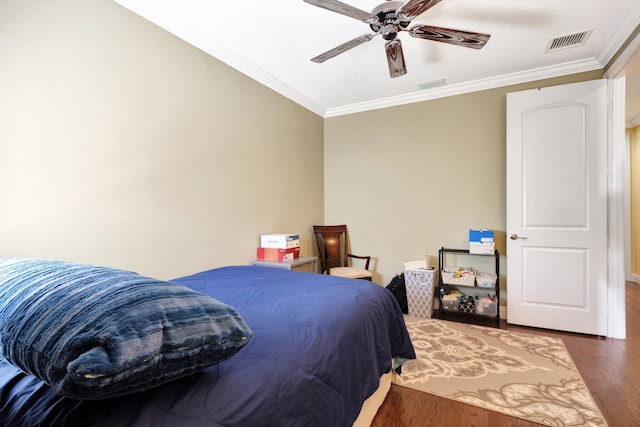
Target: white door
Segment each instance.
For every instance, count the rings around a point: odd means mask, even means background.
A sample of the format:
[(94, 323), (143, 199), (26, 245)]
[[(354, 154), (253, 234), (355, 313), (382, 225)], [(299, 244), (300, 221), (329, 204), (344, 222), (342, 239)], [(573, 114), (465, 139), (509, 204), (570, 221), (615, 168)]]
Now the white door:
[(507, 322), (515, 324), (606, 336), (607, 326), (607, 89), (606, 80), (592, 81), (511, 93), (507, 97)]

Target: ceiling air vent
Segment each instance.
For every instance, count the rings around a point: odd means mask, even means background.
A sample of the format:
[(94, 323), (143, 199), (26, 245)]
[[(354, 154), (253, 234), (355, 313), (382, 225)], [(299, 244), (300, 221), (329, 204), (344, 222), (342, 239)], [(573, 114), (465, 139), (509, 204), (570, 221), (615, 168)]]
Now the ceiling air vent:
[(579, 32), (556, 37), (550, 40), (549, 44), (547, 48), (547, 52), (573, 47), (584, 45), (589, 37), (593, 30), (588, 30)]
[(446, 84), (446, 79), (442, 78), (443, 79), (438, 79), (426, 82), (420, 83), (418, 85), (421, 90), (424, 90), (431, 89), (443, 86), (447, 85)]

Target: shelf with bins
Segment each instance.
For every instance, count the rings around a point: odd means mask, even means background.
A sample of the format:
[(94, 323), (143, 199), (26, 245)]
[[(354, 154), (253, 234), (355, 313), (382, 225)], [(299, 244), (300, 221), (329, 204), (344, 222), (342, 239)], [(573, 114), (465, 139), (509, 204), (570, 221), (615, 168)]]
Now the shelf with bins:
[[(439, 304), (439, 315), (440, 319), (470, 321), (487, 319), (494, 320), (497, 326), (500, 320), (499, 303), (500, 288), (499, 283), (499, 253), (496, 249), (492, 254), (476, 254), (464, 249), (455, 249), (442, 247), (439, 251), (439, 266), (440, 274), (438, 294)], [(472, 265), (482, 265), (482, 270), (477, 269), (472, 274), (459, 268), (470, 267)], [(484, 262), (474, 262), (471, 257), (484, 257)], [(488, 257), (494, 259), (487, 262)], [(452, 264), (450, 259), (455, 260)]]

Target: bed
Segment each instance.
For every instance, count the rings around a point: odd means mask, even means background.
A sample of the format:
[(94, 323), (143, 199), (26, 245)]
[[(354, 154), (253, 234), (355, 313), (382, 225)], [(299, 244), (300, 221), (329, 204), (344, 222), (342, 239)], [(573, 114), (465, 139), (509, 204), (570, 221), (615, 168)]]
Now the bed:
[[(388, 289), (366, 281), (254, 266), (231, 266), (201, 272), (170, 281), (212, 297), (234, 308), (250, 328), (251, 338), (236, 353), (208, 367), (141, 392), (114, 397), (86, 400), (59, 396), (46, 383), (8, 363), (0, 361), (0, 425), (17, 426), (335, 426), (368, 425), (388, 389), (388, 376), (393, 372), (400, 372), (402, 362), (416, 357), (399, 306)], [(374, 401), (373, 410), (361, 414), (363, 403)]]

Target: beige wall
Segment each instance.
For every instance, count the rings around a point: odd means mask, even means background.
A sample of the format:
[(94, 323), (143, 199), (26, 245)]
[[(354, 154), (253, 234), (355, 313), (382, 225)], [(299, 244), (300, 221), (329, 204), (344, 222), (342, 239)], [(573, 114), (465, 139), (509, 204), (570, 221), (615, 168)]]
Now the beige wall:
[(598, 71), (533, 83), (513, 86), (391, 108), (325, 119), (325, 223), (348, 223), (353, 253), (374, 256), (375, 282), (386, 285), (395, 274), (402, 272), (404, 262), (421, 259), (425, 254), (436, 255), (440, 247), (467, 248), (468, 229), (478, 227), (497, 230), (499, 238), (496, 246), (503, 255), (505, 250), (506, 206), (505, 158), (506, 154), (506, 94), (513, 91), (599, 78), (603, 72)]
[(3, 0), (0, 4), (0, 182), (2, 186), (0, 217), (0, 256), (28, 256), (54, 258), (108, 265), (166, 278), (224, 265), (248, 263), (254, 256), (261, 232), (300, 232), (304, 254), (313, 251), (311, 225), (323, 221), (323, 123), (322, 119), (108, 0)]

